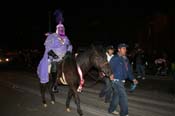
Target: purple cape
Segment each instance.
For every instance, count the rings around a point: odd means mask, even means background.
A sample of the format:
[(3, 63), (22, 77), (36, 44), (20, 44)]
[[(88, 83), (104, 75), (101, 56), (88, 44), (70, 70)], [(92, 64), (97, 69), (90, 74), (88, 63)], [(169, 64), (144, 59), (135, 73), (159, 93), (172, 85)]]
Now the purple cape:
[(48, 59), (48, 51), (52, 50), (58, 55), (60, 59), (56, 60), (58, 61), (62, 59), (63, 56), (64, 58), (65, 53), (68, 51), (72, 52), (72, 46), (69, 41), (69, 40), (65, 35), (64, 44), (59, 41), (58, 38), (57, 34), (55, 33), (51, 34), (47, 37), (47, 38), (44, 44), (45, 46), (45, 51), (43, 56), (37, 68), (37, 73), (40, 80), (40, 83), (47, 83), (49, 81), (48, 66), (50, 63)]

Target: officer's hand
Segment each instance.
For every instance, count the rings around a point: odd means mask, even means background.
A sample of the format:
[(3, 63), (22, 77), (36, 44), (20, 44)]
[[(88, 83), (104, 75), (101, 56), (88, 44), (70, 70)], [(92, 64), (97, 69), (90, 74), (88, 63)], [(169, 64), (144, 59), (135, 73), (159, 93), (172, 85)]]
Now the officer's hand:
[(138, 82), (135, 78), (133, 81), (134, 84), (138, 84)]
[(114, 80), (114, 75), (112, 75), (114, 74), (110, 75), (110, 80)]
[(103, 72), (99, 72), (99, 77), (101, 78), (105, 77), (105, 74)]

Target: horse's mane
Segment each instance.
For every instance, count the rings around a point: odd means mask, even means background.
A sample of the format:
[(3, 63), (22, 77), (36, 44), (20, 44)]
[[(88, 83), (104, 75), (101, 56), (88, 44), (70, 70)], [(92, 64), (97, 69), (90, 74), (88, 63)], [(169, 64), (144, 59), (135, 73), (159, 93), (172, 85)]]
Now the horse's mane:
[(88, 49), (81, 53), (79, 53), (76, 59), (77, 63), (81, 66), (83, 66), (84, 70), (88, 70), (89, 69), (88, 65), (90, 61), (89, 57), (94, 53), (97, 52), (97, 54), (104, 54), (105, 57), (105, 48), (104, 50), (103, 46), (99, 45), (95, 46), (96, 45), (91, 45)]
[[(83, 59), (87, 59), (88, 58), (87, 55), (88, 55), (95, 51), (95, 52), (100, 53), (105, 53), (105, 50), (102, 45), (98, 45), (96, 46), (92, 44), (89, 48), (82, 53), (78, 53), (77, 59), (81, 59), (79, 58)], [(83, 61), (82, 60), (82, 62), (83, 62)]]
[(65, 64), (70, 64), (76, 66), (76, 62), (75, 55), (72, 53), (68, 54), (66, 54), (63, 59), (63, 62), (68, 62)]
[(102, 45), (93, 45), (92, 43), (91, 47), (96, 51), (99, 53), (103, 53), (102, 54), (106, 52), (104, 51), (106, 51), (104, 46)]
[(89, 56), (91, 53), (92, 52), (90, 48), (88, 48), (88, 49), (82, 52), (83, 53), (78, 53), (78, 54), (76, 58), (77, 64), (82, 65), (87, 68), (88, 68), (87, 65), (89, 62)]

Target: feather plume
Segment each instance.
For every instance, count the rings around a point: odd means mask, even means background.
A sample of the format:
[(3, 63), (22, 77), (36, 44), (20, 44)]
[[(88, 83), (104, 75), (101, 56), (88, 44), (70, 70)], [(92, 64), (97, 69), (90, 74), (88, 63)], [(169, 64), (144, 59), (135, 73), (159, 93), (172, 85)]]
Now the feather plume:
[(63, 23), (64, 19), (63, 17), (63, 13), (58, 9), (56, 11), (55, 9), (54, 15), (56, 19), (56, 23), (58, 24)]

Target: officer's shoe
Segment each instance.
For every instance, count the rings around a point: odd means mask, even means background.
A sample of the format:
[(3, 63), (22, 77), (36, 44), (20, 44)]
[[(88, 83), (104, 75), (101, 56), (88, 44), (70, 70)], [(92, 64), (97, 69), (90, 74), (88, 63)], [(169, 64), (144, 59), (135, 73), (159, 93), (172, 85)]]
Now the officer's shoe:
[(119, 115), (119, 112), (115, 110), (112, 112), (111, 113), (115, 115)]

